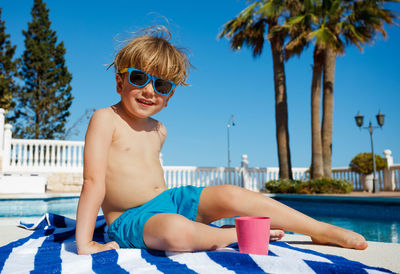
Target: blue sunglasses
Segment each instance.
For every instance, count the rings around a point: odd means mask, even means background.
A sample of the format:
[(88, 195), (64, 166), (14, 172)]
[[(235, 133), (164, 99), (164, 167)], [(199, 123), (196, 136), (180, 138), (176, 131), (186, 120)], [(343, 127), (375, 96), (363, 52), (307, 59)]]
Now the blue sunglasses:
[(151, 79), (152, 81), (153, 89), (159, 94), (165, 96), (169, 95), (173, 89), (176, 85), (176, 84), (171, 81), (162, 79), (151, 75), (145, 72), (138, 69), (132, 68), (125, 68), (120, 71), (121, 74), (127, 72), (128, 72), (128, 79), (130, 84), (137, 87), (142, 87), (146, 86), (149, 82)]

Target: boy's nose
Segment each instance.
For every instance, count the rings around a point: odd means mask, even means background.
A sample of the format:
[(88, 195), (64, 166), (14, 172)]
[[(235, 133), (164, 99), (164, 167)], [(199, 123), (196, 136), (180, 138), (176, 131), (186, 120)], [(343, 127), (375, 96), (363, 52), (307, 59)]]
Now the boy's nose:
[(143, 87), (143, 93), (150, 96), (151, 94), (152, 96), (155, 92), (153, 88), (152, 79), (147, 85)]

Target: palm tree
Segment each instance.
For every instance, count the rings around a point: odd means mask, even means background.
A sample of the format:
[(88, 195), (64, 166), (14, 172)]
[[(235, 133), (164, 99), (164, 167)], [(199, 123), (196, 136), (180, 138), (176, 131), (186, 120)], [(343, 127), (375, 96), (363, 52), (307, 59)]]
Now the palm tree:
[(244, 44), (252, 49), (254, 57), (260, 56), (264, 46), (266, 28), (268, 33), (268, 40), (271, 46), (274, 76), (275, 100), (276, 138), (277, 138), (279, 169), (279, 178), (292, 179), (292, 173), (289, 140), (286, 80), (284, 65), (284, 40), (287, 35), (285, 32), (277, 32), (272, 35), (270, 35), (275, 27), (279, 26), (279, 19), (287, 14), (287, 11), (291, 9), (295, 6), (296, 1), (279, 1), (266, 0), (262, 1), (256, 1), (245, 9), (235, 18), (227, 22), (219, 36), (219, 38), (225, 37), (229, 39), (232, 50), (239, 50)]
[[(372, 41), (378, 32), (386, 37), (386, 33), (383, 28), (384, 24), (393, 24), (395, 16), (393, 12), (384, 8), (384, 4), (388, 2), (398, 2), (398, 0), (390, 1), (368, 1), (318, 0), (303, 1), (303, 11), (297, 16), (292, 17), (282, 28), (298, 30), (292, 34), (292, 40), (286, 45), (287, 50), (295, 49), (299, 53), (310, 41), (315, 39), (313, 74), (311, 93), (312, 161), (311, 178), (331, 177), (331, 158), (333, 123), (333, 99), (336, 56), (344, 53), (345, 45), (354, 44), (361, 50), (365, 44)], [(320, 118), (321, 88), (321, 77), (323, 77), (323, 109), (322, 126)]]

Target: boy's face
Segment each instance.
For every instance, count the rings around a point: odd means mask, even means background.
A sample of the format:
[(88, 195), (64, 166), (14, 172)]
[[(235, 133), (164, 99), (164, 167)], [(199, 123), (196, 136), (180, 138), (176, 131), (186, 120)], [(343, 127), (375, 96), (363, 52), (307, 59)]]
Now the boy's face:
[(158, 94), (154, 91), (152, 81), (149, 82), (146, 86), (142, 87), (137, 87), (129, 83), (128, 78), (128, 72), (123, 74), (116, 74), (117, 91), (121, 96), (121, 101), (126, 110), (132, 115), (137, 118), (146, 118), (151, 116), (161, 111), (165, 107), (166, 107), (169, 100), (172, 97), (174, 90), (167, 96)]

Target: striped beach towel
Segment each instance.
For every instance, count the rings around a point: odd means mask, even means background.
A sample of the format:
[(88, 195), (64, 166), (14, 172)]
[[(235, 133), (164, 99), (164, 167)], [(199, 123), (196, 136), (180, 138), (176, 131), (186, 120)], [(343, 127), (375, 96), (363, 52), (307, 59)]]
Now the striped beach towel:
[[(394, 273), (386, 269), (373, 267), (337, 256), (324, 254), (314, 251), (298, 248), (281, 241), (270, 243), (268, 256), (243, 254), (238, 252), (237, 244), (216, 251), (190, 252), (181, 253), (139, 249), (124, 249), (112, 250), (90, 255), (77, 255), (75, 239), (75, 220), (53, 214), (46, 214), (37, 224), (21, 224), (21, 227), (35, 231), (30, 236), (10, 243), (0, 248), (0, 273), (7, 273), (118, 273), (246, 273)], [(106, 232), (107, 228), (103, 215), (97, 218), (94, 240), (104, 243), (109, 240)]]

